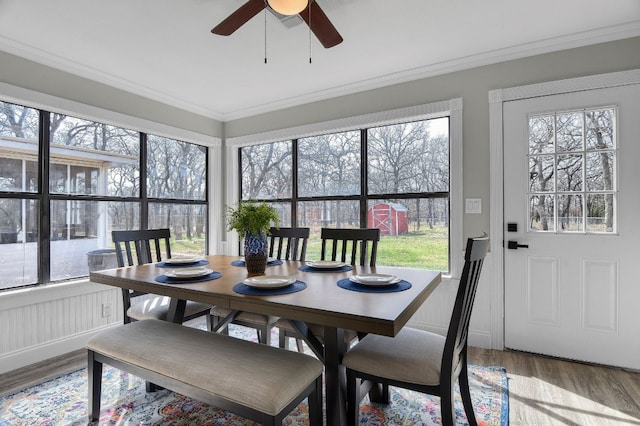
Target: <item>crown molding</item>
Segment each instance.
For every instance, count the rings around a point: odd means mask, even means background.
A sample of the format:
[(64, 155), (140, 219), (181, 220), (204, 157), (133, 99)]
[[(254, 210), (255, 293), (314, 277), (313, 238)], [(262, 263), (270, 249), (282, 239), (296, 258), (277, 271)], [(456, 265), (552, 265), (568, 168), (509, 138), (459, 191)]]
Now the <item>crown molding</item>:
[(635, 22), (562, 36), (490, 51), (390, 74), (304, 94), (229, 112), (215, 111), (205, 106), (192, 103), (188, 101), (87, 66), (29, 46), (12, 39), (0, 36), (0, 49), (17, 56), (137, 95), (190, 112), (223, 122), (244, 118), (310, 103), (407, 82), (492, 64), (542, 54), (633, 37), (640, 36), (640, 20)]
[(229, 121), (301, 105), (388, 86), (483, 66), (563, 50), (640, 36), (640, 20), (628, 24), (610, 27), (524, 44), (503, 49), (499, 49), (426, 66), (403, 71), (357, 82), (334, 87), (326, 90), (311, 92), (300, 96), (288, 98), (229, 113), (224, 113), (222, 121)]
[(16, 40), (2, 36), (0, 36), (0, 50), (31, 61), (65, 72), (103, 84), (180, 109), (220, 121), (223, 119), (223, 115), (206, 107), (194, 104), (186, 100), (175, 97), (159, 91), (133, 82), (75, 61), (72, 61), (46, 51), (26, 45)]

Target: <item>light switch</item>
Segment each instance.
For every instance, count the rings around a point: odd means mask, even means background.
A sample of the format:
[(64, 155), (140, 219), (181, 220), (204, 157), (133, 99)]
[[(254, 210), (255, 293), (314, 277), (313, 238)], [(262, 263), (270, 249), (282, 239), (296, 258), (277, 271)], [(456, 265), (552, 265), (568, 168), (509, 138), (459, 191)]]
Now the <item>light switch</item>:
[(482, 212), (482, 200), (479, 198), (467, 198), (465, 201), (465, 213), (470, 214), (481, 214)]

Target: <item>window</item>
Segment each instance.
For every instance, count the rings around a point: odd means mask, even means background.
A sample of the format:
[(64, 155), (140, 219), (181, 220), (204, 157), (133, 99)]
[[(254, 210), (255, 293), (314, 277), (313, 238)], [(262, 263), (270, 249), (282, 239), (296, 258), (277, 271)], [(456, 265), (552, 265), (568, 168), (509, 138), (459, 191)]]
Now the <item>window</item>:
[(616, 233), (616, 191), (615, 182), (616, 146), (615, 125), (616, 109), (611, 107), (605, 107), (576, 111), (560, 112), (529, 117), (529, 232), (583, 233)]
[[(90, 252), (112, 247), (111, 230), (168, 227), (172, 232), (172, 251), (177, 254), (205, 254), (207, 226), (207, 147), (139, 132), (113, 125), (57, 113), (40, 110), (0, 101), (0, 261), (5, 266), (0, 283), (0, 289), (77, 278), (88, 274)], [(48, 174), (40, 176), (40, 169)]]
[(382, 238), (378, 252), (378, 263), (382, 265), (415, 267), (450, 271), (449, 248), (450, 160), (449, 116), (379, 126), (361, 128), (239, 148), (241, 192), (241, 199), (255, 199), (272, 203), (282, 212), (283, 226), (311, 227), (311, 235), (307, 251), (307, 259), (318, 259), (320, 255), (320, 227), (348, 228), (375, 227), (381, 230)]

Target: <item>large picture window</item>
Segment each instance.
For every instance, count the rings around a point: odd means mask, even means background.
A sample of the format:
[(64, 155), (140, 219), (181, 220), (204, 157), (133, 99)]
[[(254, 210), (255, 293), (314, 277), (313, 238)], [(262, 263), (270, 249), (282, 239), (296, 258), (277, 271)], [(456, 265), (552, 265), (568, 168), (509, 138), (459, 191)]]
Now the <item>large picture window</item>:
[(282, 226), (310, 227), (312, 231), (307, 251), (307, 259), (320, 259), (320, 227), (343, 228), (375, 227), (381, 230), (382, 239), (378, 251), (378, 265), (403, 266), (449, 271), (450, 234), (449, 230), (450, 168), (449, 116), (430, 119), (398, 123), (376, 127), (361, 128), (285, 141), (239, 147), (240, 165), (241, 198), (271, 202), (282, 214)]
[(94, 265), (97, 253), (107, 253), (112, 248), (111, 230), (169, 227), (172, 234), (172, 252), (176, 254), (205, 254), (207, 227), (207, 147), (81, 118), (31, 108), (0, 101), (0, 263), (4, 266), (0, 289), (85, 277), (93, 266), (114, 266), (115, 257), (103, 254), (102, 265)]

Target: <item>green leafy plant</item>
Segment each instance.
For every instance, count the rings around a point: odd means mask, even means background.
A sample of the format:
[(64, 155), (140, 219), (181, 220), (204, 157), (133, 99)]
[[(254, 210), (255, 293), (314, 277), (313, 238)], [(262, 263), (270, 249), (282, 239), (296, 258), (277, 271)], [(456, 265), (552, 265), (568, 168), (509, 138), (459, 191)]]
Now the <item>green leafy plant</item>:
[(279, 216), (277, 210), (270, 205), (264, 202), (259, 203), (251, 200), (240, 201), (237, 207), (227, 206), (227, 220), (228, 230), (236, 230), (241, 238), (245, 238), (248, 235), (256, 235), (269, 233), (270, 226), (279, 226)]

